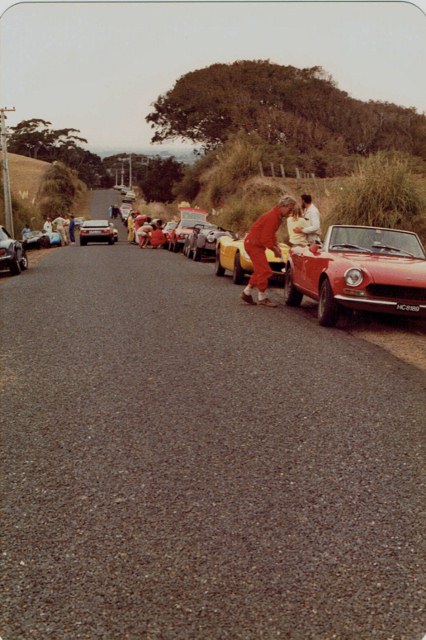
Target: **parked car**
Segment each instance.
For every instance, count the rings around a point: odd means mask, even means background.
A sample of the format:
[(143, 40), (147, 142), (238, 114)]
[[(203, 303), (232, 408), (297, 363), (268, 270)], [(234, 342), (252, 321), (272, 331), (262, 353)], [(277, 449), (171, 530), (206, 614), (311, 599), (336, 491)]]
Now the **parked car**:
[(185, 243), (186, 239), (190, 234), (196, 225), (201, 223), (197, 220), (184, 219), (180, 220), (175, 228), (171, 230), (170, 235), (170, 239), (168, 245), (169, 250), (174, 252), (178, 252), (182, 250)]
[(118, 242), (118, 230), (114, 225), (114, 224), (110, 222), (109, 224), (113, 232), (113, 236), (114, 242)]
[(168, 221), (163, 228), (163, 231), (166, 237), (167, 243), (169, 243), (172, 230), (175, 229), (178, 223), (174, 221)]
[(33, 250), (31, 249), (50, 248), (50, 238), (48, 233), (37, 230), (33, 230), (26, 233), (25, 238), (21, 241), (26, 251)]
[(136, 201), (136, 196), (135, 192), (131, 191), (127, 191), (122, 199), (122, 202), (125, 203), (131, 203), (135, 201)]
[(114, 234), (113, 227), (108, 220), (91, 220), (83, 223), (83, 224), (80, 230), (80, 245), (84, 246), (91, 242), (106, 242), (111, 245), (114, 244)]
[(122, 204), (120, 208), (120, 212), (121, 218), (123, 223), (127, 226), (127, 221), (130, 214), (132, 210), (132, 206), (129, 204)]
[(222, 228), (212, 224), (201, 224), (197, 223), (194, 227), (192, 231), (187, 237), (183, 248), (183, 252), (188, 258), (192, 258), (195, 261), (199, 261), (203, 256), (215, 258), (217, 241), (220, 237), (226, 236), (234, 239), (235, 237), (231, 232), (227, 231)]
[[(244, 239), (234, 239), (228, 236), (223, 236), (218, 239), (216, 252), (215, 273), (218, 276), (223, 276), (228, 269), (232, 274), (232, 280), (234, 284), (242, 284), (247, 276), (253, 273), (253, 264), (244, 247)], [(285, 266), (288, 260), (289, 246), (283, 243), (279, 243), (281, 250), (281, 258), (277, 258), (271, 249), (266, 249), (266, 256), (270, 267), (274, 273), (271, 277), (270, 281), (280, 285), (284, 285), (284, 276)]]
[(83, 223), (85, 222), (86, 218), (83, 216), (77, 216), (79, 217), (75, 217), (74, 221), (76, 230), (77, 229), (80, 229)]
[(296, 247), (291, 249), (286, 271), (285, 298), (287, 306), (300, 306), (304, 294), (319, 302), (318, 309), (318, 322), (324, 326), (335, 326), (341, 312), (345, 308), (418, 317), (426, 317), (426, 253), (417, 235), (406, 231), (376, 227), (341, 225), (333, 225), (328, 230), (322, 247), (317, 244), (304, 248)]
[(28, 268), (28, 260), (26, 254), (25, 248), (22, 242), (13, 238), (6, 229), (5, 227), (0, 225), (0, 270), (9, 270), (12, 275), (17, 275)]
[(50, 243), (50, 247), (61, 246), (62, 246), (62, 237), (60, 233), (56, 231), (53, 231), (47, 234), (49, 238)]

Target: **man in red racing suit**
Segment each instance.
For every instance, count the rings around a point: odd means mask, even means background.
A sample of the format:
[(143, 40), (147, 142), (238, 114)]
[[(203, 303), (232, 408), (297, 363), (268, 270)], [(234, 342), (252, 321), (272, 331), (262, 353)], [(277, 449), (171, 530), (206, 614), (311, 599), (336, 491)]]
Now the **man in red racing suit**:
[(258, 300), (257, 304), (262, 306), (273, 307), (278, 306), (266, 294), (269, 278), (273, 273), (266, 258), (265, 249), (271, 249), (276, 257), (280, 257), (281, 253), (276, 234), (283, 219), (291, 215), (297, 200), (288, 195), (281, 197), (277, 205), (257, 219), (250, 229), (244, 241), (244, 246), (253, 264), (253, 273), (250, 278), (248, 286), (244, 290), (241, 295), (242, 300), (249, 304), (256, 304), (253, 298), (253, 289), (258, 288)]

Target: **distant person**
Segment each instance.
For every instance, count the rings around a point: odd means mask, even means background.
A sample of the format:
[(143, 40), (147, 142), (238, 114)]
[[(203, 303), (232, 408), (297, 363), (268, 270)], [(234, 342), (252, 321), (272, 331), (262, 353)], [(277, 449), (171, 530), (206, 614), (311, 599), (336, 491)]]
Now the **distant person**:
[(163, 224), (161, 220), (157, 220), (154, 228), (150, 236), (150, 243), (153, 249), (161, 248), (167, 241), (166, 236), (163, 231)]
[(256, 304), (253, 298), (253, 291), (256, 287), (258, 291), (258, 305), (269, 307), (277, 307), (277, 304), (270, 299), (267, 294), (269, 279), (273, 274), (266, 257), (265, 250), (270, 249), (278, 259), (282, 256), (281, 250), (279, 246), (276, 234), (283, 219), (290, 216), (296, 203), (295, 199), (288, 195), (281, 197), (277, 205), (267, 212), (260, 216), (254, 223), (250, 229), (244, 241), (244, 246), (253, 264), (253, 271), (248, 284), (241, 294), (242, 300), (249, 304)]
[(27, 223), (25, 225), (21, 232), (22, 239), (24, 240), (28, 239), (29, 236), (31, 232), (31, 230)]
[(290, 246), (306, 246), (308, 243), (306, 235), (301, 232), (297, 233), (294, 228), (300, 228), (302, 229), (309, 225), (309, 222), (302, 217), (302, 211), (301, 206), (295, 205), (292, 215), (287, 218), (287, 226), (289, 241)]
[(138, 231), (141, 227), (146, 221), (147, 220), (147, 216), (145, 214), (141, 214), (139, 211), (135, 211), (134, 228), (135, 242), (138, 243)]
[(64, 217), (60, 216), (57, 216), (53, 221), (53, 225), (57, 226), (56, 227), (57, 232), (61, 235), (61, 246), (64, 246), (68, 244), (67, 236), (66, 235), (65, 230), (65, 226), (67, 222), (67, 221)]
[(302, 205), (302, 214), (304, 219), (308, 222), (307, 226), (299, 226), (292, 229), (296, 233), (301, 233), (305, 235), (308, 244), (317, 242), (321, 243), (320, 214), (318, 208), (313, 204), (311, 195), (307, 194), (303, 194), (301, 197)]
[(69, 228), (69, 234), (70, 242), (71, 244), (75, 244), (75, 219), (74, 215), (71, 215), (70, 217)]
[(137, 237), (139, 246), (139, 248), (146, 248), (150, 241), (150, 237), (155, 227), (151, 223), (151, 217), (147, 216), (145, 221), (143, 225), (138, 229)]
[(52, 218), (49, 216), (47, 216), (46, 220), (43, 226), (43, 231), (46, 233), (51, 234), (53, 229), (52, 222)]
[(136, 216), (136, 212), (132, 211), (128, 217), (127, 221), (128, 237), (128, 241), (131, 245), (136, 243), (134, 225)]
[(64, 217), (65, 220), (64, 229), (66, 240), (66, 244), (69, 245), (70, 243), (70, 238), (69, 229), (70, 219), (68, 214), (65, 214)]

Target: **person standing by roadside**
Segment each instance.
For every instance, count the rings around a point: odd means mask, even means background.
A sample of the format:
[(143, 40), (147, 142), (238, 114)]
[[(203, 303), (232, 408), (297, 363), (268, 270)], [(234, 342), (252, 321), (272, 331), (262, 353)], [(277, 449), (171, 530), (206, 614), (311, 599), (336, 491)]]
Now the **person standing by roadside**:
[(320, 236), (321, 232), (320, 225), (320, 213), (317, 207), (313, 204), (311, 195), (307, 194), (303, 194), (301, 197), (302, 203), (302, 212), (303, 218), (309, 223), (305, 226), (298, 226), (293, 229), (294, 233), (301, 233), (305, 235), (308, 244), (318, 242), (320, 242)]
[(52, 226), (52, 218), (49, 216), (47, 216), (46, 220), (43, 226), (43, 231), (51, 235), (53, 227)]
[(53, 221), (53, 225), (56, 225), (56, 230), (60, 233), (61, 237), (61, 246), (67, 245), (68, 243), (67, 237), (65, 231), (65, 226), (67, 222), (67, 221), (64, 217), (60, 216), (58, 216)]
[(268, 263), (265, 252), (268, 249), (272, 250), (275, 256), (279, 258), (282, 254), (278, 242), (276, 234), (283, 219), (291, 215), (296, 202), (292, 196), (286, 195), (281, 197), (277, 205), (262, 215), (255, 222), (250, 229), (244, 241), (244, 246), (253, 264), (253, 273), (250, 278), (249, 283), (241, 294), (242, 300), (249, 304), (256, 304), (253, 298), (253, 291), (256, 287), (258, 291), (258, 305), (269, 307), (277, 307), (277, 304), (272, 301), (267, 294), (269, 278), (274, 274)]
[(289, 242), (290, 246), (306, 246), (308, 243), (306, 235), (302, 233), (296, 233), (294, 228), (305, 228), (310, 223), (302, 217), (302, 211), (300, 206), (295, 205), (292, 215), (287, 218), (287, 229), (289, 238)]
[(70, 242), (71, 244), (75, 244), (75, 219), (74, 215), (71, 215), (70, 217), (69, 228), (69, 234)]
[(136, 242), (134, 225), (136, 216), (136, 212), (132, 211), (129, 216), (127, 220), (128, 238), (128, 243), (133, 244), (137, 243)]

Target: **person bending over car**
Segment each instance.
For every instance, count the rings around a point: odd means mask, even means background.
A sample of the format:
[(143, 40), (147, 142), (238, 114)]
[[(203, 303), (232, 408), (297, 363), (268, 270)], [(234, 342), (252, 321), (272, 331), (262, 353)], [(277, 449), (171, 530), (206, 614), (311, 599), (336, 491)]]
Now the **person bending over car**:
[(267, 291), (269, 279), (273, 274), (266, 257), (265, 252), (266, 248), (272, 250), (275, 256), (279, 258), (282, 254), (278, 242), (276, 234), (283, 219), (287, 218), (291, 215), (296, 204), (296, 200), (292, 196), (286, 195), (281, 197), (277, 205), (267, 212), (260, 216), (250, 229), (244, 241), (244, 246), (253, 264), (253, 273), (250, 278), (249, 283), (243, 291), (241, 295), (242, 300), (249, 304), (256, 304), (253, 298), (253, 291), (256, 287), (258, 291), (258, 300), (257, 304), (262, 306), (273, 307), (278, 306), (267, 296)]

